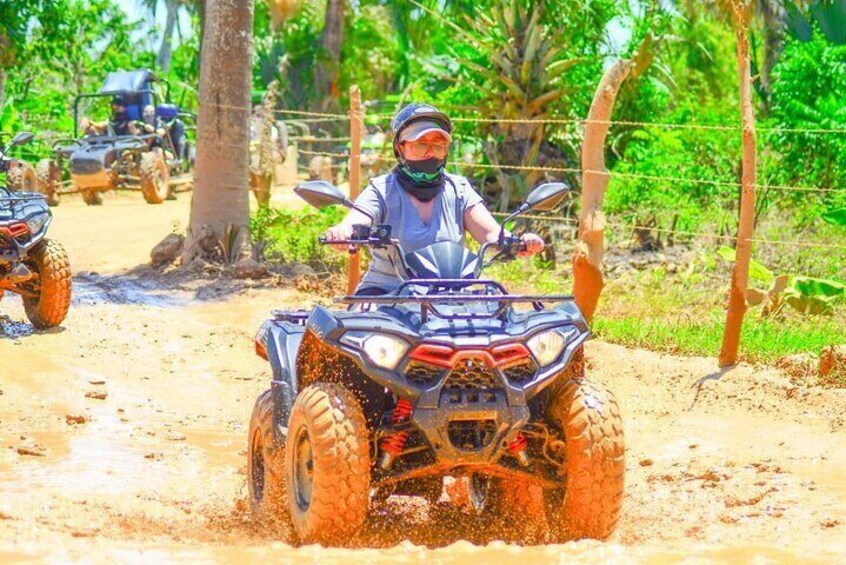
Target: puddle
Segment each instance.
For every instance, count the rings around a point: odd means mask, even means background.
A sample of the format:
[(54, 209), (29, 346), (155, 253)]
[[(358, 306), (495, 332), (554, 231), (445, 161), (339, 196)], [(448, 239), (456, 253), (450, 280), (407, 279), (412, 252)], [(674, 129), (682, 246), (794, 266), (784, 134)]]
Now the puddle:
[(123, 276), (107, 276), (86, 272), (75, 274), (73, 288), (73, 305), (94, 305), (104, 303), (142, 305), (163, 308), (188, 305), (192, 300), (190, 296), (173, 290), (162, 289), (159, 282), (154, 280), (131, 280)]
[(0, 339), (17, 339), (31, 335), (35, 332), (35, 328), (30, 324), (13, 320), (7, 316), (0, 315)]

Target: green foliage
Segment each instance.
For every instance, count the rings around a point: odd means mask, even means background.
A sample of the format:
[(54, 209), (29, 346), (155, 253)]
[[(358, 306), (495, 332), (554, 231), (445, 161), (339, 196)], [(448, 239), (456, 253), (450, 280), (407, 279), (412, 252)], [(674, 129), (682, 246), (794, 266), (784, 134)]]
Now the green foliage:
[(822, 215), (822, 219), (828, 223), (833, 225), (846, 226), (846, 208), (840, 208), (826, 212)]
[[(754, 259), (750, 259), (749, 275), (751, 279), (757, 280), (766, 283), (770, 283), (774, 278), (774, 274), (763, 265)], [(722, 246), (718, 249), (717, 253), (722, 259), (730, 263), (734, 263), (736, 260), (736, 249), (726, 246)]]
[[(765, 177), (771, 184), (833, 188), (846, 188), (846, 134), (824, 134), (797, 130), (821, 129), (846, 131), (846, 100), (841, 94), (846, 88), (846, 46), (832, 45), (816, 33), (811, 41), (789, 40), (774, 71), (772, 91), (772, 117), (766, 124), (775, 130), (762, 135), (763, 142), (772, 148), (772, 155), (765, 155)], [(821, 214), (834, 207), (846, 205), (846, 191), (838, 191), (831, 193), (777, 193), (768, 195), (782, 206), (789, 205), (798, 209), (805, 223), (817, 222)]]
[(318, 238), (330, 227), (340, 222), (345, 215), (345, 210), (338, 207), (332, 207), (316, 211), (311, 209), (294, 210), (276, 209), (264, 207), (258, 209), (251, 218), (251, 229), (254, 245), (258, 247), (264, 258), (275, 261), (292, 262), (320, 263), (330, 268), (339, 268), (343, 263), (343, 256), (318, 243)]
[[(750, 259), (749, 278), (769, 285), (767, 291), (750, 287), (747, 291), (747, 300), (749, 304), (755, 306), (763, 304), (762, 316), (775, 316), (779, 314), (786, 303), (802, 314), (830, 314), (836, 300), (846, 293), (846, 286), (836, 281), (804, 276), (781, 275), (777, 277), (771, 271), (755, 260)], [(736, 249), (721, 245), (717, 252), (720, 257), (731, 264), (736, 260)]]

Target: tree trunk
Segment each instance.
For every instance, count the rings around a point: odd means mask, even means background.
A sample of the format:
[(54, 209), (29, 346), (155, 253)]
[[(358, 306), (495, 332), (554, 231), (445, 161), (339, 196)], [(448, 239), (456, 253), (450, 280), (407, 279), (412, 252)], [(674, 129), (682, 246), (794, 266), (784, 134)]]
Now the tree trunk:
[(761, 74), (761, 87), (764, 93), (764, 101), (768, 110), (771, 104), (772, 84), (772, 71), (781, 53), (784, 42), (785, 11), (776, 0), (763, 0), (762, 9), (764, 24), (764, 62)]
[(601, 207), (610, 177), (605, 165), (605, 143), (617, 95), (624, 81), (630, 76), (637, 78), (652, 61), (652, 38), (648, 35), (632, 60), (619, 60), (606, 70), (595, 93), (589, 112), (582, 149), (582, 168), (583, 182), (578, 240), (572, 258), (575, 301), (587, 320), (592, 319), (604, 284), (601, 270), (603, 253), (605, 220)]
[(157, 64), (163, 73), (167, 73), (171, 64), (172, 58), (172, 46), (173, 36), (178, 17), (178, 9), (179, 5), (177, 0), (166, 0), (166, 4), (167, 14), (165, 28), (157, 58)]
[(742, 188), (735, 263), (733, 269), (723, 344), (719, 359), (720, 367), (732, 366), (736, 363), (743, 320), (747, 307), (746, 296), (754, 225), (756, 170), (756, 137), (749, 55), (749, 45), (747, 33), (748, 19), (744, 18), (740, 5), (735, 5), (735, 12), (737, 19), (737, 56), (740, 87), (743, 150), (742, 165)]
[(213, 244), (217, 242), (222, 250), (232, 249), (222, 258), (231, 261), (246, 253), (249, 243), (249, 127), (251, 84), (253, 0), (207, 0), (200, 80), (195, 181), (189, 226), (183, 256), (184, 264), (199, 255), (208, 254)]
[(339, 93), (337, 86), (343, 36), (345, 5), (346, 0), (327, 0), (327, 5), (321, 39), (321, 50), (320, 59), (315, 70), (315, 92), (322, 108), (325, 109), (338, 99)]

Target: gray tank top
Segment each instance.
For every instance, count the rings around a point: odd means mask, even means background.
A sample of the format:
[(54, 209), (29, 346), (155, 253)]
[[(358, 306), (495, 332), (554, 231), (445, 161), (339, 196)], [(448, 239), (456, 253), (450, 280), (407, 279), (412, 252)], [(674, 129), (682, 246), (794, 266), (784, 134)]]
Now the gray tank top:
[[(375, 224), (388, 224), (392, 226), (393, 237), (397, 238), (407, 254), (431, 244), (446, 241), (463, 243), (465, 231), (464, 218), (465, 212), (482, 201), (482, 197), (475, 191), (465, 177), (447, 174), (445, 186), (435, 199), (434, 208), (429, 222), (425, 224), (411, 201), (411, 196), (398, 185), (394, 172), (373, 178), (354, 203), (371, 216)], [(369, 269), (363, 276), (358, 288), (378, 287), (391, 292), (401, 284), (401, 264), (395, 248), (372, 250)]]

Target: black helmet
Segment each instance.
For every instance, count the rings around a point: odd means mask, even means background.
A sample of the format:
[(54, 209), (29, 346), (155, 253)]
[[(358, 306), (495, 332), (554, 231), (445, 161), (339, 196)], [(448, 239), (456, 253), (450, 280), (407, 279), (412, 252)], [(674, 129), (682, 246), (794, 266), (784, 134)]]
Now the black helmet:
[(452, 134), (452, 125), (448, 116), (432, 105), (420, 103), (412, 103), (405, 106), (396, 113), (391, 123), (391, 127), (393, 135), (393, 147), (395, 156), (399, 158), (398, 144), (400, 133), (410, 124), (421, 119), (431, 120), (436, 122), (448, 133)]

